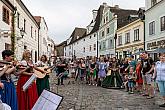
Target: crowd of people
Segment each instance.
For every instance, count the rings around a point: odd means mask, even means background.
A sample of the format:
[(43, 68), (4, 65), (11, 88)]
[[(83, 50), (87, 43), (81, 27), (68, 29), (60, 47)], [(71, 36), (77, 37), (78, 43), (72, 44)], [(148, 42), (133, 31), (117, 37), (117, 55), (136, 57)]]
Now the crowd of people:
[[(64, 77), (68, 77), (73, 79), (73, 80), (88, 84), (88, 85), (99, 86), (106, 88), (118, 88), (120, 89), (125, 88), (129, 95), (130, 94), (138, 93), (139, 95), (144, 96), (148, 99), (151, 99), (155, 97), (155, 92), (158, 90), (164, 99), (164, 103), (158, 106), (163, 107), (165, 107), (165, 57), (165, 53), (163, 53), (159, 54), (159, 60), (157, 61), (153, 61), (153, 60), (145, 50), (144, 52), (140, 53), (139, 58), (135, 59), (134, 55), (130, 55), (130, 56), (120, 60), (115, 57), (111, 58), (102, 57), (98, 58), (94, 57), (88, 58), (90, 57), (83, 58), (71, 59), (67, 60), (62, 58), (57, 58), (57, 61), (61, 61), (63, 65), (66, 65), (64, 67), (62, 66), (64, 74), (59, 77), (59, 81), (61, 79), (62, 80), (61, 84), (63, 85), (63, 81)], [(62, 71), (57, 68), (61, 68), (61, 65), (57, 65), (56, 72), (57, 77), (61, 72)], [(60, 82), (58, 81), (57, 85), (60, 85)]]
[[(46, 55), (42, 55), (38, 62), (33, 62), (31, 59), (31, 55), (30, 51), (26, 50), (23, 53), (21, 61), (14, 61), (14, 53), (10, 50), (4, 50), (2, 53), (3, 60), (0, 61), (0, 100), (4, 103), (5, 103), (11, 107), (11, 110), (31, 110), (34, 105), (44, 89), (50, 90), (49, 81), (49, 73), (46, 71), (49, 69), (56, 72), (57, 80), (57, 86), (64, 85), (64, 79), (70, 78), (68, 84), (75, 84), (76, 82), (80, 84), (87, 84), (90, 86), (100, 86), (106, 88), (115, 88), (124, 89), (130, 94), (138, 93), (144, 96), (148, 99), (154, 98), (156, 89), (160, 93), (164, 99), (164, 103), (158, 106), (165, 107), (165, 53), (160, 54), (159, 58), (160, 60), (154, 62), (152, 58), (148, 54), (146, 51), (141, 53), (140, 54), (138, 59), (135, 59), (133, 55), (120, 60), (115, 57), (111, 58), (103, 57), (98, 58), (94, 57), (78, 58), (68, 59), (56, 57), (52, 63), (52, 65), (50, 65)], [(33, 74), (37, 74), (34, 72), (37, 71), (46, 76), (42, 77), (39, 77), (34, 81), (32, 83), (26, 90), (23, 90), (23, 86), (29, 79)], [(11, 74), (17, 75), (18, 79), (17, 86), (15, 86), (12, 80)], [(43, 67), (44, 69), (43, 71), (38, 67)]]

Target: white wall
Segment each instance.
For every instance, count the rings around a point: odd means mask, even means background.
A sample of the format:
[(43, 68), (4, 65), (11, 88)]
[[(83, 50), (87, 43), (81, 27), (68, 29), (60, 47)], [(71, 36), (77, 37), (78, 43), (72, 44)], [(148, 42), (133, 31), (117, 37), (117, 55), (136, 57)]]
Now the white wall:
[[(7, 32), (3, 30), (6, 30), (10, 32), (8, 33), (11, 33), (10, 29), (11, 31), (11, 21), (9, 25), (2, 20), (2, 16), (3, 12), (2, 11), (2, 7), (5, 6), (10, 12), (11, 14), (11, 10), (1, 1), (0, 2), (0, 34), (1, 32), (0, 37), (0, 59), (2, 59), (1, 54), (2, 51), (5, 50), (5, 43), (10, 44), (11, 44), (11, 40), (10, 35), (7, 37), (2, 36), (1, 34), (3, 34), (3, 32)], [(10, 22), (12, 18), (11, 17), (12, 17), (10, 13), (10, 18), (9, 17), (10, 21), (9, 19)]]
[[(88, 56), (97, 56), (97, 32), (92, 34), (91, 34), (79, 40), (73, 44), (73, 55), (74, 53), (74, 49), (75, 51), (75, 56), (80, 58)], [(96, 44), (95, 51), (94, 48), (94, 44)], [(90, 45), (91, 47), (91, 52), (90, 49)], [(84, 46), (85, 48), (85, 53), (84, 50)], [(94, 36), (95, 34), (95, 38)], [(91, 35), (91, 39), (90, 37)], [(85, 42), (84, 40), (85, 38)]]
[(40, 33), (39, 31), (39, 40), (40, 38), (39, 46), (40, 44), (39, 48), (40, 46), (39, 50), (40, 54), (39, 52), (39, 56), (44, 55), (48, 55), (48, 49), (47, 51), (48, 41), (49, 43), (48, 38), (48, 29), (46, 25), (45, 21), (43, 17), (41, 17), (40, 30), (39, 29)]
[[(26, 21), (26, 26), (25, 33), (23, 37), (23, 39), (17, 40), (16, 51), (16, 56), (18, 60), (21, 60), (23, 51), (24, 51), (24, 46), (27, 46), (27, 49), (31, 51), (32, 53), (32, 60), (35, 61), (35, 50), (37, 53), (37, 57), (38, 55), (38, 31), (39, 27), (33, 18), (31, 18), (29, 14), (16, 2), (15, 3), (16, 8), (17, 6), (17, 11), (20, 15), (19, 24), (20, 25), (18, 29), (17, 21), (18, 23), (17, 18), (19, 16), (16, 16), (16, 35), (17, 37), (21, 37), (20, 32), (20, 30), (23, 26), (24, 28), (24, 18)], [(31, 38), (31, 26), (33, 27), (32, 36)], [(36, 37), (35, 34), (35, 29), (36, 31)]]
[[(155, 6), (153, 7), (149, 10), (145, 12), (145, 31), (146, 43), (145, 43), (146, 45), (145, 46), (147, 50), (147, 44), (154, 41), (161, 40), (165, 39), (165, 31), (162, 31), (161, 33), (160, 26), (160, 18), (164, 16), (165, 16), (165, 11), (164, 9), (165, 5), (165, 1), (163, 0), (163, 1), (159, 3)], [(149, 23), (153, 21), (155, 21), (155, 34), (151, 35), (149, 35)]]

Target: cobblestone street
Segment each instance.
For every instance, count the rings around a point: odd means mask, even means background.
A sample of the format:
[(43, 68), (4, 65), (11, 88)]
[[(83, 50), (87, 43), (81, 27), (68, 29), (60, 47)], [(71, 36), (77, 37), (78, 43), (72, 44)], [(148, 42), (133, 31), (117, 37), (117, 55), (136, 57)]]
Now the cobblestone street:
[(52, 91), (61, 95), (64, 96), (64, 99), (61, 104), (59, 108), (59, 110), (165, 110), (161, 108), (159, 108), (158, 104), (161, 104), (161, 101), (160, 96), (158, 96), (153, 99), (147, 99), (144, 97), (140, 96), (137, 94), (129, 94), (123, 90), (107, 89), (100, 87), (91, 86), (84, 84), (68, 84), (69, 80), (65, 80), (64, 83), (64, 85), (61, 85), (57, 87), (56, 84), (55, 75), (52, 74), (51, 78), (50, 76), (51, 85), (51, 89)]

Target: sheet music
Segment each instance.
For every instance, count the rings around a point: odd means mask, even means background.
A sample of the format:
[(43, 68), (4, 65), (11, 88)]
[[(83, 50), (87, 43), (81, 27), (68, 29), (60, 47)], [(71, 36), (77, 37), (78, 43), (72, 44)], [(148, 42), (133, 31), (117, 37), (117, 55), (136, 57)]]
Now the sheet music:
[(33, 107), (32, 110), (57, 110), (57, 109), (61, 102), (63, 98), (63, 97), (60, 96), (49, 91), (45, 90), (44, 90)]
[(23, 86), (23, 91), (27, 91), (26, 90), (33, 82), (36, 78), (37, 78), (35, 74), (33, 74), (29, 79)]

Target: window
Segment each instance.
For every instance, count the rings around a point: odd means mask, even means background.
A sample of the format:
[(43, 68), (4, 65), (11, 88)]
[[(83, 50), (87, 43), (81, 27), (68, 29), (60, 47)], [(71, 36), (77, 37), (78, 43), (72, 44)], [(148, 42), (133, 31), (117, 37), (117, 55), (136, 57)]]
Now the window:
[(155, 21), (154, 21), (150, 23), (149, 24), (149, 35), (151, 35), (155, 34)]
[(85, 42), (85, 39), (84, 40)]
[(37, 34), (35, 29), (35, 40), (37, 40)]
[(94, 37), (96, 37), (96, 34), (94, 34)]
[(129, 32), (125, 34), (125, 43), (130, 43), (130, 32)]
[(89, 51), (93, 50), (92, 49), (92, 46), (90, 44)]
[(27, 46), (25, 44), (24, 47), (25, 51), (27, 48)]
[(104, 19), (104, 24), (106, 21), (104, 17)]
[(72, 55), (71, 51), (69, 51), (69, 55)]
[(103, 49), (106, 49), (106, 42), (103, 42)]
[(91, 40), (91, 35), (90, 38)]
[(31, 25), (31, 37), (33, 37), (33, 33), (32, 35), (33, 31), (33, 27)]
[(24, 18), (24, 33), (26, 30), (26, 20)]
[(7, 43), (5, 43), (5, 50), (10, 50), (11, 49), (11, 45)]
[(17, 14), (17, 27), (19, 28), (20, 27), (19, 24), (20, 20), (19, 22), (20, 18), (20, 14), (18, 12)]
[(139, 29), (135, 29), (137, 30), (134, 30), (134, 41), (139, 41)]
[(108, 16), (106, 16), (106, 20), (108, 23)]
[(85, 52), (85, 46), (83, 49), (83, 52)]
[(77, 43), (78, 45), (78, 42)]
[(109, 28), (107, 28), (107, 34), (109, 34)]
[(157, 2), (157, 0), (151, 0), (151, 7), (155, 5)]
[(165, 16), (161, 17), (160, 24), (161, 22), (161, 31), (164, 31), (165, 29)]
[(102, 48), (102, 46), (100, 44), (99, 47), (100, 51)]
[(69, 49), (71, 49), (71, 46), (69, 46)]
[(108, 22), (108, 13), (106, 13), (106, 22)]
[(96, 44), (94, 44), (94, 52), (96, 49)]
[(2, 18), (5, 23), (9, 24), (9, 10), (7, 10), (4, 6), (3, 8), (3, 14)]
[(113, 42), (111, 38), (110, 40), (110, 47), (112, 50), (113, 46)]
[(104, 37), (104, 31), (102, 31), (102, 37)]
[(118, 38), (118, 45), (122, 45), (122, 37), (121, 34)]
[(74, 49), (74, 56), (76, 52)]

